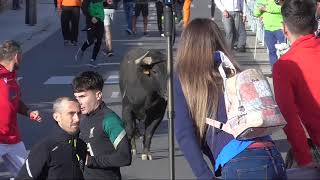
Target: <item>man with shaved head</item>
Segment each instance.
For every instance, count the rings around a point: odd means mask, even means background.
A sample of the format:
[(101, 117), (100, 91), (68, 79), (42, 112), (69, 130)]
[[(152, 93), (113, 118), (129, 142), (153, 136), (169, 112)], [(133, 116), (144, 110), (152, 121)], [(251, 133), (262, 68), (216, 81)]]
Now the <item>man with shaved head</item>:
[(84, 159), (86, 156), (86, 144), (78, 138), (80, 121), (79, 117), (80, 113), (80, 106), (78, 102), (68, 97), (61, 97), (56, 99), (53, 105), (53, 117), (59, 127), (57, 132), (55, 134), (44, 139), (33, 147), (24, 165), (20, 171), (16, 179), (78, 179), (83, 179), (82, 170), (83, 172)]

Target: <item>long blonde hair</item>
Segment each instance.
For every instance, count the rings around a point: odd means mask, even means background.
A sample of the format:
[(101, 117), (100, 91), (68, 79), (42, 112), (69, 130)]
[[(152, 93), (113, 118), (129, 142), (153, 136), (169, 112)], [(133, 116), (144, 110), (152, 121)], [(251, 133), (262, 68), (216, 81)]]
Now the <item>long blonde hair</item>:
[[(177, 74), (181, 83), (182, 88), (191, 116), (195, 123), (197, 135), (200, 142), (206, 132), (206, 117), (216, 118), (219, 94), (223, 88), (221, 76), (218, 71), (218, 67), (214, 60), (214, 52), (219, 50), (225, 53), (230, 59), (230, 54), (228, 50), (222, 34), (216, 23), (209, 19), (195, 19), (188, 25), (182, 33), (177, 54), (177, 58), (175, 66)], [(234, 63), (235, 67), (238, 67), (236, 63)]]

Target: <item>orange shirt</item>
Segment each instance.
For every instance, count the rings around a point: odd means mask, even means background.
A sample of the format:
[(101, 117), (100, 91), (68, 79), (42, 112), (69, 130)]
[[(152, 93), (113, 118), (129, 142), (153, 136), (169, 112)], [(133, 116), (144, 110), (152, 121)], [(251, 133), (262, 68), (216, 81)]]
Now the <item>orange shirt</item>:
[(79, 6), (80, 8), (81, 4), (81, 0), (57, 0), (58, 4), (57, 2), (57, 5), (60, 10), (62, 6)]

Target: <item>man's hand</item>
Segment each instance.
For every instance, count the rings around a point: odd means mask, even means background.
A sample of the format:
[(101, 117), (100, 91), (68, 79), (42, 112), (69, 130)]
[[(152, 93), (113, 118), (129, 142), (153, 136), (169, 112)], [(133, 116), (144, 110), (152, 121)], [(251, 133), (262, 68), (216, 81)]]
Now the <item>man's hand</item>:
[(35, 110), (37, 111), (31, 111), (29, 114), (30, 119), (33, 120), (40, 122), (42, 122), (42, 118), (39, 112), (40, 111)]
[(267, 10), (265, 6), (261, 6), (258, 8), (260, 12), (266, 12)]
[(58, 16), (61, 16), (62, 9), (58, 7), (57, 10)]
[(226, 9), (223, 13), (223, 15), (225, 18), (229, 18), (229, 13)]
[(94, 25), (95, 24), (99, 21), (94, 17), (92, 17), (91, 21)]
[(245, 23), (247, 21), (247, 17), (246, 16), (242, 16), (242, 21)]

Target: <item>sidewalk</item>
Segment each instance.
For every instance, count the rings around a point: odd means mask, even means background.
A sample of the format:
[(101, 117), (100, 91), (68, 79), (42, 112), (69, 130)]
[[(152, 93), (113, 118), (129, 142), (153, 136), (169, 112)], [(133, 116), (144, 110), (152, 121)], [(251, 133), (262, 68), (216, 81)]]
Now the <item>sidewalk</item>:
[(22, 5), (22, 9), (16, 11), (8, 9), (0, 13), (0, 43), (6, 40), (14, 40), (19, 41), (22, 45), (23, 53), (27, 53), (30, 49), (49, 37), (51, 35), (57, 31), (60, 27), (60, 22), (56, 12), (55, 11), (53, 1), (47, 0), (38, 0), (37, 5), (37, 24), (33, 26), (25, 24), (25, 4)]

